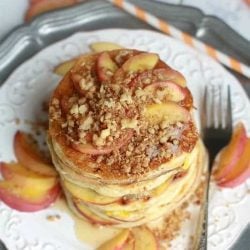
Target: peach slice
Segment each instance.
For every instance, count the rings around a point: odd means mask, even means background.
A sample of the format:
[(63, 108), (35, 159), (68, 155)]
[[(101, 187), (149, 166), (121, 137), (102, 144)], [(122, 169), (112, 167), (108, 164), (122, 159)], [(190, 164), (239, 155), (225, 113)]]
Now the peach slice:
[(248, 139), (246, 144), (242, 153), (229, 172), (228, 171), (226, 175), (221, 178), (218, 184), (223, 187), (228, 187), (232, 188), (237, 186), (243, 183), (246, 179), (250, 177), (250, 139)]
[(29, 21), (34, 17), (45, 12), (60, 8), (66, 7), (76, 3), (78, 1), (74, 0), (40, 0), (42, 1), (37, 1), (33, 4), (31, 6), (28, 10), (26, 14), (25, 19), (27, 21)]
[(80, 203), (78, 203), (74, 202), (74, 205), (78, 213), (79, 213), (85, 218), (92, 224), (107, 225), (113, 225), (117, 224), (116, 222), (108, 220), (105, 219), (100, 217), (93, 212), (86, 206)]
[(20, 164), (24, 166), (28, 169), (42, 175), (49, 176), (57, 176), (57, 173), (53, 167), (44, 158), (39, 151), (37, 147), (33, 142), (31, 137), (27, 134), (23, 132), (18, 131), (15, 135), (14, 140), (14, 149), (16, 157)]
[(58, 75), (62, 76), (66, 75), (66, 74), (75, 64), (77, 60), (78, 59), (71, 59), (73, 60), (69, 60), (60, 64), (54, 68), (53, 72), (57, 74)]
[(214, 174), (215, 178), (218, 182), (232, 170), (237, 162), (240, 158), (243, 152), (247, 142), (247, 136), (246, 131), (243, 124), (239, 123), (235, 128), (230, 142), (227, 146), (221, 153), (220, 159), (218, 165), (218, 166)]
[(100, 205), (107, 205), (115, 202), (119, 199), (117, 198), (100, 195), (94, 191), (88, 188), (83, 188), (78, 186), (74, 184), (69, 182), (70, 181), (63, 180), (64, 187), (71, 193), (71, 195), (85, 202)]
[(51, 190), (41, 190), (37, 185), (29, 187), (25, 186), (21, 186), (17, 185), (11, 181), (0, 181), (0, 200), (10, 207), (19, 211), (28, 212), (32, 212), (41, 210), (46, 208), (50, 206), (56, 199), (60, 193), (60, 187), (57, 183)]
[(156, 104), (152, 104), (147, 106), (144, 112), (145, 117), (147, 117), (150, 121), (150, 122), (154, 124), (158, 124), (164, 121), (165, 121), (170, 124), (174, 124), (177, 122), (188, 122), (190, 119), (190, 115), (188, 111), (184, 108), (173, 102), (165, 102), (167, 103)]
[(96, 42), (91, 44), (90, 43), (90, 47), (93, 52), (97, 52), (110, 51), (120, 49), (124, 48), (123, 47), (117, 44), (109, 42)]
[(0, 168), (2, 176), (6, 179), (5, 180), (11, 181), (11, 182), (24, 187), (34, 187), (42, 191), (43, 190), (48, 190), (52, 188), (57, 182), (57, 178), (55, 177), (49, 177), (40, 175), (34, 172), (27, 169), (18, 163), (7, 163), (1, 162), (0, 164)]
[(149, 85), (144, 88), (145, 90), (146, 91), (150, 93), (155, 92), (156, 92), (157, 97), (164, 100), (176, 102), (180, 102), (180, 101), (184, 100), (187, 94), (186, 88), (181, 87), (181, 86), (170, 81), (166, 81), (162, 82), (156, 82)]
[(100, 81), (107, 81), (111, 79), (114, 73), (118, 68), (118, 67), (115, 62), (111, 59), (108, 53), (104, 52), (102, 53), (101, 53), (97, 60), (97, 70), (98, 76)]
[(96, 249), (99, 250), (123, 250), (124, 248), (124, 246), (129, 236), (130, 232), (128, 229), (123, 229), (118, 235), (102, 244), (101, 246)]
[(157, 54), (149, 53), (142, 53), (138, 55), (136, 55), (128, 59), (121, 67), (123, 71), (130, 73), (134, 73), (146, 70), (150, 70), (154, 68), (158, 62), (159, 61), (159, 57)]
[(135, 249), (138, 250), (157, 250), (157, 241), (154, 235), (151, 230), (150, 230), (146, 227), (137, 227), (132, 229), (132, 232), (135, 239)]
[(186, 87), (186, 81), (182, 74), (176, 71), (169, 67), (170, 68), (157, 68), (150, 71), (143, 72), (141, 73), (130, 82), (129, 86), (132, 88), (133, 88), (139, 85), (140, 87), (144, 87), (148, 84), (151, 84), (157, 82), (171, 82), (175, 83), (184, 88)]
[(135, 250), (135, 241), (133, 237), (129, 237), (128, 241), (126, 242), (122, 249), (123, 250)]
[(90, 144), (81, 144), (73, 143), (71, 144), (72, 148), (80, 152), (85, 154), (98, 155), (108, 154), (112, 152), (113, 150), (117, 150), (126, 145), (132, 137), (133, 135), (133, 130), (131, 129), (126, 129), (126, 132), (124, 129), (124, 133), (118, 139), (114, 141), (112, 146), (105, 146), (98, 148)]

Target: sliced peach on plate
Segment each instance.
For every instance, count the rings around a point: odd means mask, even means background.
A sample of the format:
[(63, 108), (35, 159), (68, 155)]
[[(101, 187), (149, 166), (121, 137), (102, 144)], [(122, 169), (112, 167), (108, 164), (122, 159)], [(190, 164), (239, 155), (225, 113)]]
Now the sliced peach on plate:
[(57, 74), (57, 75), (64, 76), (75, 64), (77, 60), (78, 59), (71, 59), (73, 60), (69, 60), (60, 64), (54, 68), (53, 72)]
[(133, 130), (131, 129), (125, 129), (119, 138), (115, 140), (111, 146), (107, 146), (99, 147), (98, 148), (91, 144), (84, 144), (74, 143), (74, 142), (71, 144), (72, 148), (80, 152), (85, 154), (98, 155), (108, 154), (115, 150), (117, 150), (128, 144), (129, 140), (132, 138), (133, 134)]
[(41, 190), (37, 185), (33, 186), (21, 186), (17, 185), (11, 181), (0, 181), (0, 200), (10, 207), (19, 211), (28, 212), (32, 212), (41, 210), (46, 208), (50, 206), (56, 199), (60, 193), (60, 186), (57, 184), (49, 190)]
[(156, 250), (158, 249), (156, 237), (154, 235), (151, 230), (146, 227), (137, 227), (132, 229), (132, 233), (135, 239), (135, 250)]
[(123, 47), (117, 44), (109, 42), (93, 42), (95, 43), (91, 43), (90, 46), (91, 50), (94, 52), (113, 51), (112, 50), (122, 49)]
[(0, 166), (1, 173), (5, 180), (11, 181), (11, 182), (24, 187), (29, 187), (33, 188), (34, 187), (38, 190), (48, 190), (52, 188), (58, 181), (56, 177), (43, 176), (27, 169), (18, 163), (6, 163), (2, 162), (1, 161)]
[(88, 207), (80, 203), (78, 203), (74, 202), (74, 205), (78, 213), (82, 215), (85, 218), (92, 224), (107, 225), (113, 225), (118, 224), (115, 222), (110, 220), (106, 220), (106, 219), (100, 217), (89, 209)]
[(99, 250), (123, 250), (127, 240), (129, 240), (128, 239), (130, 232), (128, 229), (123, 229), (118, 235), (102, 244), (101, 246), (96, 249)]
[(218, 166), (215, 172), (214, 173), (215, 180), (219, 182), (220, 180), (232, 170), (237, 162), (240, 158), (243, 152), (247, 142), (247, 136), (246, 131), (243, 124), (239, 123), (235, 128), (230, 142), (227, 146), (221, 153), (219, 163), (218, 161)]
[(144, 88), (146, 92), (152, 93), (156, 93), (157, 98), (158, 98), (161, 100), (177, 102), (184, 100), (187, 94), (186, 88), (184, 88), (177, 84), (173, 82), (169, 81), (164, 81), (160, 82), (155, 82), (149, 85)]
[(25, 19), (27, 21), (29, 21), (34, 17), (45, 12), (60, 8), (66, 7), (76, 3), (78, 2), (75, 0), (42, 0), (40, 1), (35, 1), (35, 3), (31, 5), (26, 14)]
[(63, 181), (64, 186), (67, 190), (67, 191), (71, 193), (71, 195), (80, 200), (84, 202), (100, 205), (105, 205), (113, 203), (117, 201), (118, 201), (119, 198), (110, 197), (106, 196), (100, 195), (94, 191), (88, 188), (83, 188), (76, 185), (68, 181), (64, 180)]
[(157, 54), (149, 53), (142, 53), (138, 55), (136, 55), (128, 59), (122, 66), (122, 70), (129, 73), (133, 73), (140, 72), (146, 70), (150, 70), (154, 68), (158, 62), (159, 61), (159, 57)]
[(33, 171), (39, 174), (47, 176), (57, 176), (57, 173), (53, 166), (46, 160), (45, 159), (39, 151), (37, 146), (29, 135), (23, 132), (18, 131), (15, 135), (14, 142), (14, 149), (16, 157), (20, 164)]
[(101, 53), (97, 60), (97, 71), (98, 77), (100, 81), (106, 81), (110, 80), (115, 72), (118, 68), (118, 67), (114, 61), (111, 58), (108, 53), (104, 52), (102, 53)]
[(144, 113), (145, 117), (148, 118), (150, 122), (154, 124), (158, 124), (164, 121), (170, 124), (174, 124), (177, 122), (188, 122), (190, 119), (190, 115), (188, 111), (184, 108), (173, 102), (165, 102), (167, 103), (154, 104), (148, 105), (145, 110)]
[(218, 184), (219, 186), (232, 188), (237, 186), (243, 183), (246, 179), (250, 177), (250, 139), (248, 139), (246, 144), (242, 153), (231, 169), (227, 172), (225, 174), (219, 181)]

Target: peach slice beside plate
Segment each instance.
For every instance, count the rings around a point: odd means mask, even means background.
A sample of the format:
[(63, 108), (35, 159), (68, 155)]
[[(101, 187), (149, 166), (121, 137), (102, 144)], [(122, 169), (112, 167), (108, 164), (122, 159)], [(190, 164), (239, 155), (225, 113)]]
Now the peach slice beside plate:
[(52, 188), (57, 182), (57, 178), (55, 177), (49, 177), (41, 175), (27, 169), (18, 163), (6, 163), (2, 162), (1, 161), (0, 166), (1, 173), (5, 180), (11, 181), (11, 182), (24, 187), (34, 187), (38, 190), (48, 190)]
[(60, 187), (57, 183), (51, 190), (42, 190), (34, 186), (30, 187), (25, 187), (17, 185), (11, 181), (0, 181), (0, 200), (10, 207), (19, 211), (26, 212), (32, 212), (41, 210), (46, 208), (50, 206), (56, 199), (60, 193)]
[(90, 46), (91, 50), (94, 52), (113, 51), (112, 50), (122, 49), (123, 47), (117, 44), (109, 42), (93, 42), (95, 43), (91, 43)]
[(188, 111), (184, 108), (173, 102), (165, 102), (167, 103), (154, 104), (148, 105), (146, 108), (144, 112), (145, 117), (146, 117), (154, 124), (158, 124), (163, 121), (167, 121), (170, 124), (174, 124), (177, 122), (188, 122), (190, 119), (190, 115)]
[(142, 71), (147, 70), (153, 69), (155, 67), (159, 60), (159, 56), (157, 54), (149, 53), (142, 53), (138, 55), (136, 55), (128, 59), (121, 67), (123, 71), (130, 73), (134, 73)]
[(152, 232), (151, 230), (150, 230), (146, 227), (137, 227), (132, 229), (132, 233), (135, 239), (135, 249), (138, 250), (157, 250), (157, 242), (156, 238)]
[(123, 250), (130, 233), (131, 232), (127, 229), (124, 229), (116, 236), (108, 241), (104, 243), (99, 247), (98, 246), (97, 250)]
[(219, 186), (232, 188), (237, 186), (243, 183), (246, 179), (250, 177), (250, 139), (248, 139), (243, 151), (239, 158), (235, 163), (229, 172), (227, 172), (223, 178), (221, 178), (218, 184), (219, 184)]
[(114, 61), (111, 58), (108, 53), (104, 52), (100, 54), (97, 60), (97, 71), (98, 77), (100, 81), (106, 81), (110, 80), (115, 72), (118, 68), (118, 67)]
[(58, 175), (56, 171), (44, 158), (39, 151), (37, 147), (32, 141), (28, 134), (19, 131), (15, 134), (14, 141), (14, 149), (16, 157), (20, 164), (24, 166), (28, 169), (42, 175), (49, 176), (56, 176)]
[(100, 205), (107, 205), (115, 202), (118, 201), (118, 198), (103, 196), (104, 195), (100, 195), (94, 191), (88, 188), (85, 188), (79, 187), (72, 183), (66, 180), (63, 180), (63, 184), (66, 189), (71, 193), (71, 195), (78, 199), (79, 199), (84, 202)]
[(57, 74), (58, 75), (63, 76), (67, 74), (65, 73), (69, 73), (68, 72), (75, 64), (77, 60), (78, 59), (71, 59), (73, 60), (69, 60), (60, 64), (54, 68), (53, 72)]
[(240, 158), (243, 152), (247, 142), (247, 136), (246, 131), (243, 124), (241, 123), (240, 123), (235, 127), (230, 143), (222, 150), (218, 164), (218, 166), (214, 174), (215, 180), (219, 182), (224, 177), (232, 170), (237, 162)]

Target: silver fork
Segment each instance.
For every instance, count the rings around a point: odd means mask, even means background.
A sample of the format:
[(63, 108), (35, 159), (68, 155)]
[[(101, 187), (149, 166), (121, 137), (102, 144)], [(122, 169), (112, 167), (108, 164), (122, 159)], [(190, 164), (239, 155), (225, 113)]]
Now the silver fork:
[(213, 162), (216, 156), (221, 149), (228, 144), (231, 138), (232, 132), (232, 116), (231, 97), (230, 88), (228, 84), (227, 91), (227, 100), (226, 105), (223, 105), (222, 87), (220, 84), (219, 89), (219, 100), (220, 101), (216, 102), (216, 92), (214, 86), (210, 92), (206, 86), (203, 100), (202, 117), (201, 119), (203, 140), (205, 145), (208, 150), (209, 158), (209, 166), (206, 184), (205, 187), (205, 194), (203, 206), (203, 219), (201, 231), (201, 236), (198, 247), (199, 250), (207, 250), (207, 238), (208, 216), (208, 202), (209, 184), (210, 178), (212, 171)]

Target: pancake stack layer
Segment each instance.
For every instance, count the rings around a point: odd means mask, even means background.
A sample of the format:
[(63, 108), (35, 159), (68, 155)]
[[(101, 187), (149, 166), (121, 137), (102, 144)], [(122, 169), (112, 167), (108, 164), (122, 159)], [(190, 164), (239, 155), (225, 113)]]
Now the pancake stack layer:
[(94, 224), (107, 225), (126, 228), (143, 224), (167, 214), (184, 202), (193, 192), (199, 184), (203, 170), (205, 155), (204, 147), (199, 138), (192, 116), (193, 99), (183, 76), (160, 60), (158, 55), (134, 50), (121, 49), (86, 55), (81, 56), (73, 67), (64, 77), (52, 95), (49, 112), (49, 124), (48, 143), (54, 163), (60, 175), (63, 188), (70, 208), (80, 217)]

